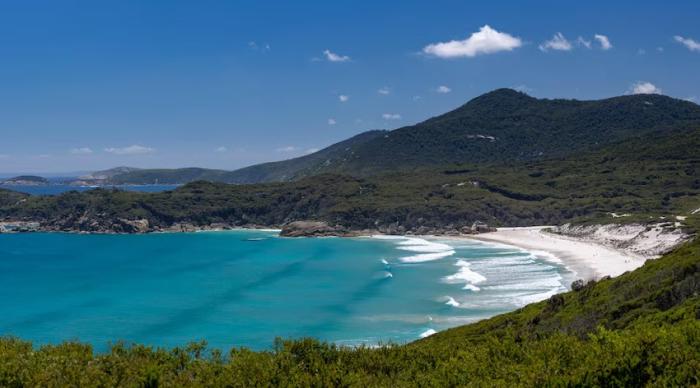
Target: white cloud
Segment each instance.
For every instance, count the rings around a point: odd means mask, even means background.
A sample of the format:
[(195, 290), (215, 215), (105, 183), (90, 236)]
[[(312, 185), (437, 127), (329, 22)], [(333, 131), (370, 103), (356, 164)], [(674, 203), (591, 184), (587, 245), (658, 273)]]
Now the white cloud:
[(441, 85), (436, 90), (436, 92), (444, 94), (449, 93), (451, 92), (451, 88), (447, 87), (449, 86)]
[(51, 155), (49, 154), (41, 154), (36, 156), (38, 157), (36, 158), (44, 159), (51, 158)]
[(339, 95), (339, 97), (338, 97), (340, 102), (347, 102), (349, 100), (349, 96), (345, 95)]
[(662, 90), (653, 84), (649, 82), (643, 81), (638, 81), (632, 85), (628, 91), (628, 93), (633, 94), (661, 94)]
[(697, 97), (693, 96), (688, 96), (690, 97), (685, 98), (685, 100), (691, 102), (695, 102), (697, 101)]
[(268, 52), (272, 49), (271, 48), (270, 44), (264, 43), (266, 44), (259, 44), (254, 41), (248, 42), (248, 46), (253, 50), (263, 52), (263, 53)]
[(377, 90), (377, 92), (378, 94), (383, 95), (389, 95), (391, 92), (389, 87), (383, 87)]
[(328, 125), (336, 125), (337, 123), (337, 121), (335, 119), (331, 118), (330, 117), (327, 121)]
[(383, 115), (382, 113), (382, 118), (386, 120), (397, 120), (401, 119), (401, 115), (399, 114), (393, 113), (384, 113)]
[(657, 51), (661, 53), (664, 52), (664, 47), (663, 47), (660, 46), (656, 48)]
[(641, 48), (639, 50), (638, 48), (637, 54), (640, 55), (644, 55), (646, 54), (646, 50)]
[(571, 43), (566, 39), (562, 33), (557, 32), (551, 40), (546, 41), (539, 45), (539, 49), (542, 51), (554, 50), (565, 51), (569, 51), (573, 48)]
[(299, 149), (298, 147), (294, 146), (284, 146), (286, 147), (281, 147), (276, 149), (277, 152), (285, 153), (289, 153), (298, 151)]
[(91, 148), (87, 147), (79, 147), (77, 148), (72, 148), (69, 152), (74, 155), (84, 155), (93, 154), (93, 150)]
[(348, 56), (341, 55), (334, 53), (327, 49), (323, 51), (323, 53), (327, 60), (331, 62), (345, 62), (350, 61), (351, 58)]
[(423, 98), (419, 95), (414, 95), (412, 98), (413, 101), (417, 101), (422, 99)]
[(602, 50), (608, 50), (612, 48), (613, 47), (609, 39), (606, 35), (599, 34), (595, 34), (594, 37), (599, 43), (601, 47)]
[(697, 41), (691, 38), (685, 38), (681, 36), (674, 36), (674, 40), (679, 43), (683, 45), (691, 51), (700, 51), (700, 42)]
[(491, 54), (503, 51), (509, 51), (522, 46), (522, 42), (520, 38), (496, 30), (485, 24), (479, 31), (471, 34), (469, 38), (462, 40), (455, 40), (430, 44), (423, 48), (423, 53), (443, 58), (474, 57), (478, 55)]
[(216, 147), (215, 152), (220, 153), (224, 153), (228, 151), (227, 147), (223, 146), (217, 148)]
[(319, 151), (319, 149), (317, 148), (310, 148), (305, 151), (305, 154), (309, 154), (314, 153)]
[(131, 146), (120, 148), (104, 148), (105, 152), (111, 153), (117, 155), (138, 155), (149, 154), (155, 152), (154, 148), (137, 145), (131, 145)]
[(583, 37), (579, 36), (577, 40), (577, 43), (582, 46), (583, 46), (588, 49), (591, 49), (592, 45), (592, 42), (589, 40), (585, 40)]

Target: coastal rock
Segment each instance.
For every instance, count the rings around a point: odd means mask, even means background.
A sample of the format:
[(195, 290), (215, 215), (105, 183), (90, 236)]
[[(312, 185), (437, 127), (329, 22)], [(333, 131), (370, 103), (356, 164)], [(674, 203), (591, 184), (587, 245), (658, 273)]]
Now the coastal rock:
[[(121, 222), (132, 229), (132, 233), (146, 233), (150, 231), (150, 227), (148, 219), (129, 220), (125, 219), (120, 219)], [(124, 228), (127, 229), (129, 228)]]
[(330, 236), (338, 236), (347, 235), (348, 232), (344, 228), (331, 226), (327, 223), (322, 221), (295, 221), (284, 225), (280, 233), (280, 236), (289, 237), (307, 237)]

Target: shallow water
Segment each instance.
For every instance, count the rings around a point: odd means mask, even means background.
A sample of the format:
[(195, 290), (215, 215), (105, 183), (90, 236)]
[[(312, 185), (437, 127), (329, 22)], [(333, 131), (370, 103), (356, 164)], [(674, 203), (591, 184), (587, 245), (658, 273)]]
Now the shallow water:
[(98, 351), (106, 350), (110, 341), (122, 340), (171, 347), (202, 339), (215, 347), (245, 346), (255, 349), (269, 349), (276, 335), (287, 338), (309, 336), (348, 345), (411, 341), (429, 333), (509, 311), (565, 290), (573, 275), (554, 261), (512, 247), (459, 240), (404, 238), (278, 238), (273, 231), (231, 231), (221, 232), (133, 235), (24, 234), (0, 235), (0, 334), (17, 336), (43, 344), (75, 339), (93, 344)]

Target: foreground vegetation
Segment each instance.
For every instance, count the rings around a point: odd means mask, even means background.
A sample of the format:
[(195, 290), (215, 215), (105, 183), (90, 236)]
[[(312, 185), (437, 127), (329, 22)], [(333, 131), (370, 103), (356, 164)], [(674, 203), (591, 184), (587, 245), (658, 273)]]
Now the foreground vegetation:
[[(66, 343), (35, 348), (28, 342), (10, 338), (0, 339), (0, 386), (16, 387), (29, 386), (433, 386), (531, 386), (535, 385), (638, 386), (646, 385), (691, 386), (700, 384), (700, 242), (694, 241), (657, 260), (650, 261), (640, 269), (617, 278), (577, 285), (575, 290), (497, 317), (446, 331), (407, 345), (355, 349), (339, 347), (312, 339), (278, 340), (273, 349), (261, 353), (237, 348), (225, 354), (196, 343), (172, 350), (156, 349), (147, 346), (118, 344), (105, 354), (95, 354), (87, 344)], [(700, 224), (698, 216), (688, 220), (693, 225)]]

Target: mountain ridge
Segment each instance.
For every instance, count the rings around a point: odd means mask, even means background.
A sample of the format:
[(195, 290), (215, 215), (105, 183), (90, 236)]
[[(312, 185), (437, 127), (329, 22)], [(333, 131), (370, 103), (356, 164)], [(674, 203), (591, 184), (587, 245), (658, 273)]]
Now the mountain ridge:
[[(589, 152), (625, 140), (653, 134), (657, 137), (672, 136), (678, 131), (700, 128), (700, 106), (691, 102), (656, 94), (618, 96), (599, 100), (541, 99), (510, 89), (498, 89), (481, 95), (450, 111), (415, 124), (388, 131), (375, 130), (367, 131), (308, 155), (283, 161), (258, 164), (231, 171), (200, 169), (198, 174), (186, 174), (184, 170), (139, 170), (113, 176), (111, 183), (122, 184), (139, 183), (182, 183), (197, 180), (206, 180), (237, 184), (290, 181), (317, 174), (334, 173), (362, 176), (441, 165), (467, 163), (509, 163), (556, 158), (579, 152)], [(179, 176), (188, 179), (176, 182), (163, 178)]]

